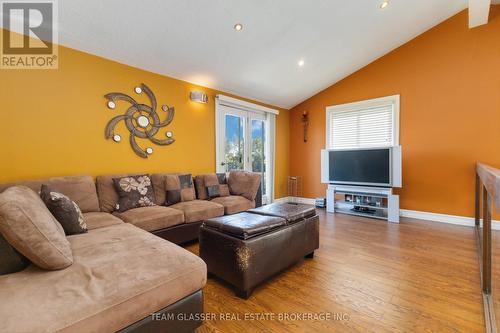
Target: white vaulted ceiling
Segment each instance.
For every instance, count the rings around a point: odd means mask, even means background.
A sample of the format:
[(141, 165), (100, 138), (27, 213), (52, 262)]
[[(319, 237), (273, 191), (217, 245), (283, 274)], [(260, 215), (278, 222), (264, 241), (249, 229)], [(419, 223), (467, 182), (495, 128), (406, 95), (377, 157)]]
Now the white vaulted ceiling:
[[(287, 108), (297, 104), (467, 7), (467, 0), (390, 0), (387, 9), (380, 10), (381, 0), (148, 0), (59, 0), (59, 43), (64, 45), (136, 67)], [(237, 23), (243, 23), (243, 30), (237, 33), (232, 27)], [(300, 59), (304, 59), (304, 67), (297, 66)]]

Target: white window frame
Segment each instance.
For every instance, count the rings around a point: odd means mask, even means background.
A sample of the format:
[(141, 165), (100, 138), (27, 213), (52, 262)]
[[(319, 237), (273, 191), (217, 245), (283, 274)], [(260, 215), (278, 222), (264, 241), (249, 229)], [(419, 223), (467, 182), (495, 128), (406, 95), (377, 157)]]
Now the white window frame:
[[(267, 168), (269, 168), (268, 181), (266, 185), (268, 189), (267, 197), (262, 199), (267, 203), (271, 203), (274, 201), (275, 193), (275, 166), (276, 126), (276, 121), (275, 116), (279, 115), (279, 111), (271, 108), (266, 107), (224, 95), (218, 94), (215, 99), (215, 137), (216, 163), (215, 168), (216, 172), (220, 172), (221, 164), (224, 156), (223, 155), (221, 143), (223, 142), (223, 129), (222, 129), (224, 109), (227, 108), (232, 108), (238, 110), (265, 115), (267, 114), (272, 115), (267, 122), (266, 130), (267, 139), (269, 140), (270, 144), (268, 148), (266, 146), (266, 156), (269, 156)], [(245, 161), (246, 166), (249, 161)], [(244, 143), (249, 145), (249, 142)]]
[(331, 129), (331, 118), (334, 112), (357, 111), (373, 107), (378, 107), (392, 105), (393, 112), (392, 113), (392, 146), (399, 146), (400, 106), (400, 94), (378, 98), (343, 104), (330, 106), (326, 107), (326, 136), (325, 149), (338, 149), (329, 146)]

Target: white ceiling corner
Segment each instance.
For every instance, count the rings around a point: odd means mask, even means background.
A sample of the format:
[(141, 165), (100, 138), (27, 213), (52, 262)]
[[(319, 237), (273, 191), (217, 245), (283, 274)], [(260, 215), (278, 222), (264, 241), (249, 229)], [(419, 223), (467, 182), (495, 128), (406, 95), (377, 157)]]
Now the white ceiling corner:
[(490, 7), (492, 3), (492, 0), (469, 0), (468, 10), (469, 28), (473, 28), (482, 25), (487, 24), (489, 19), (489, 15)]

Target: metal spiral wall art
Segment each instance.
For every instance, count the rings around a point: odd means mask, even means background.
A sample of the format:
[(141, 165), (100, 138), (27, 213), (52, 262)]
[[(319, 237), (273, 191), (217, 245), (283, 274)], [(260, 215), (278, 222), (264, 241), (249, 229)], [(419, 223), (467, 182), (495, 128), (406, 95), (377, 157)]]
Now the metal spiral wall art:
[(166, 117), (162, 122), (156, 111), (157, 106), (157, 102), (154, 94), (144, 83), (134, 89), (135, 93), (140, 94), (145, 93), (149, 99), (151, 105), (140, 104), (131, 97), (122, 93), (110, 93), (105, 95), (108, 108), (115, 109), (117, 105), (117, 101), (124, 101), (129, 103), (130, 105), (124, 114), (112, 118), (108, 123), (105, 129), (105, 135), (106, 139), (111, 139), (117, 143), (121, 141), (121, 136), (115, 133), (115, 127), (120, 121), (124, 121), (127, 129), (130, 133), (129, 140), (132, 148), (137, 155), (145, 159), (154, 152), (153, 147), (141, 148), (137, 142), (136, 138), (147, 139), (154, 144), (162, 146), (172, 144), (175, 140), (171, 131), (165, 133), (166, 139), (159, 139), (155, 137), (161, 128), (168, 126), (172, 121), (175, 113), (175, 109), (166, 105), (161, 106), (162, 111), (166, 113)]

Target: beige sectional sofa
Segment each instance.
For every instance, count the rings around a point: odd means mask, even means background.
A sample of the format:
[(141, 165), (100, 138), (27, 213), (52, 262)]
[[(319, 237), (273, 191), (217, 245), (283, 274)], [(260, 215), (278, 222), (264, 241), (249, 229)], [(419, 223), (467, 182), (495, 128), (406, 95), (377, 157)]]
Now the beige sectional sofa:
[[(192, 228), (205, 219), (239, 211), (255, 206), (255, 201), (241, 196), (233, 195), (215, 200), (196, 200), (183, 202), (167, 207), (161, 205), (165, 200), (164, 178), (166, 174), (151, 175), (157, 206), (136, 208), (121, 213), (114, 211), (118, 197), (111, 180), (118, 175), (97, 177), (95, 182), (91, 176), (60, 177), (34, 181), (0, 185), (0, 192), (13, 185), (24, 185), (38, 192), (42, 184), (48, 184), (52, 190), (65, 194), (81, 208), (89, 232), (67, 237), (73, 252), (73, 265), (61, 270), (47, 271), (32, 265), (20, 272), (0, 276), (0, 332), (94, 332), (135, 331), (162, 332), (169, 330), (177, 332), (192, 331), (202, 323), (199, 319), (183, 321), (152, 321), (151, 313), (179, 313), (195, 314), (203, 311), (202, 289), (206, 282), (207, 269), (205, 263), (198, 257), (181, 247), (154, 235), (167, 236), (179, 242), (197, 238), (198, 227)], [(260, 175), (253, 175), (253, 183), (260, 183)], [(248, 192), (248, 184), (243, 186)]]
[[(105, 213), (110, 213), (122, 220), (178, 244), (197, 239), (200, 225), (203, 220), (228, 214), (232, 214), (247, 210), (256, 206), (255, 198), (259, 191), (259, 185), (255, 189), (255, 184), (260, 184), (260, 175), (238, 171), (230, 174), (230, 179), (235, 178), (234, 183), (239, 183), (237, 179), (241, 179), (241, 187), (233, 186), (243, 194), (249, 193), (250, 198), (253, 194), (253, 201), (241, 195), (233, 195), (206, 200), (199, 200), (204, 197), (200, 192), (204, 191), (203, 182), (198, 179), (196, 183), (197, 200), (182, 202), (167, 207), (162, 205), (165, 201), (165, 177), (170, 174), (164, 173), (158, 173), (150, 175), (154, 191), (155, 201), (159, 206), (135, 208), (122, 213), (115, 211), (115, 207), (118, 202), (118, 195), (114, 187), (112, 179), (127, 176), (131, 176), (135, 174), (120, 174), (101, 176), (96, 177), (96, 183), (99, 211)], [(252, 177), (251, 182), (247, 178), (247, 173)], [(195, 178), (203, 178), (204, 175), (200, 175)]]

